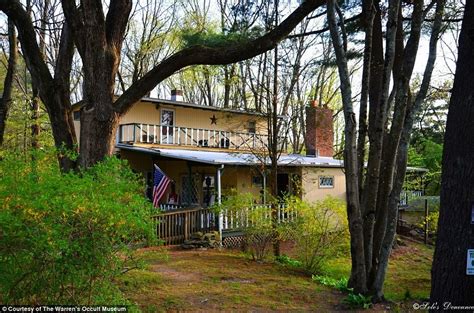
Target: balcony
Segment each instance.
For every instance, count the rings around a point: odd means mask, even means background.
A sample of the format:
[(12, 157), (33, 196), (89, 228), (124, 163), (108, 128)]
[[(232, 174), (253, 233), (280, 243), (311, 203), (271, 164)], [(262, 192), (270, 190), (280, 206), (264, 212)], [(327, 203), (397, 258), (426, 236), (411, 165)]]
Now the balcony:
[[(131, 123), (127, 124), (122, 124), (119, 126), (118, 143), (132, 144), (137, 143), (155, 145), (171, 145), (185, 147), (213, 148), (220, 149), (245, 150), (262, 150), (268, 148), (268, 135), (246, 132), (235, 132), (197, 128), (174, 126), (168, 126), (152, 124)], [(279, 147), (286, 152), (286, 142), (283, 137), (279, 142)]]

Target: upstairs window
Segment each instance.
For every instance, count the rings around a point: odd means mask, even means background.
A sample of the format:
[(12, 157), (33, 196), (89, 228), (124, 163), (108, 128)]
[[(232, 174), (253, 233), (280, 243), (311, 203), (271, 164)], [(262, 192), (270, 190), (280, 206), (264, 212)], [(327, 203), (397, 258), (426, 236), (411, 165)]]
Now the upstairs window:
[(73, 114), (73, 120), (76, 121), (80, 121), (80, 111), (74, 111)]
[(256, 133), (256, 121), (249, 121), (248, 124), (248, 132), (251, 133)]
[(334, 176), (319, 176), (319, 188), (323, 189), (334, 188)]

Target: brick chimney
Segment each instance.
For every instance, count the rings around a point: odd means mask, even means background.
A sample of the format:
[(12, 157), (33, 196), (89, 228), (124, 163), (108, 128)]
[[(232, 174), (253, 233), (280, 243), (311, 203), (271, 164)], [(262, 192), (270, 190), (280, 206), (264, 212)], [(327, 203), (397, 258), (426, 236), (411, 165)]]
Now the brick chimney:
[(306, 155), (311, 156), (333, 157), (334, 152), (333, 147), (334, 134), (333, 129), (333, 111), (326, 107), (318, 106), (317, 101), (312, 101), (310, 106), (306, 107), (306, 134), (305, 139), (306, 151)]
[(182, 102), (183, 100), (183, 91), (178, 89), (172, 89), (171, 92), (171, 100), (173, 101), (177, 101)]

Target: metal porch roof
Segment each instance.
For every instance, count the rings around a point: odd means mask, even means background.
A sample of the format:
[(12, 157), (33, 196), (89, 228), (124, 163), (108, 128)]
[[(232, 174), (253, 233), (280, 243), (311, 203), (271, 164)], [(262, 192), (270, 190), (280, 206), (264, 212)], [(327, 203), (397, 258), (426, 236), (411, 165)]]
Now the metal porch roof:
[[(168, 149), (148, 148), (123, 144), (118, 144), (116, 148), (132, 151), (158, 155), (171, 158), (215, 165), (240, 165), (245, 166), (261, 164), (263, 160), (257, 156), (251, 153), (239, 153), (221, 152), (205, 151), (174, 149)], [(313, 157), (296, 154), (282, 154), (278, 161), (278, 166), (302, 166), (325, 167), (343, 167), (343, 161), (328, 157)], [(269, 158), (267, 156), (265, 163), (270, 164)]]
[[(116, 147), (120, 149), (158, 155), (165, 157), (196, 162), (200, 163), (216, 165), (231, 165), (248, 166), (261, 164), (262, 160), (252, 153), (238, 153), (206, 151), (175, 149), (169, 149), (149, 148), (124, 144), (117, 144)], [(325, 167), (342, 168), (344, 161), (328, 157), (315, 157), (296, 154), (282, 154), (278, 161), (278, 166)], [(407, 167), (407, 172), (412, 172), (427, 173), (428, 169), (416, 167)], [(270, 164), (270, 158), (266, 157), (266, 164)]]

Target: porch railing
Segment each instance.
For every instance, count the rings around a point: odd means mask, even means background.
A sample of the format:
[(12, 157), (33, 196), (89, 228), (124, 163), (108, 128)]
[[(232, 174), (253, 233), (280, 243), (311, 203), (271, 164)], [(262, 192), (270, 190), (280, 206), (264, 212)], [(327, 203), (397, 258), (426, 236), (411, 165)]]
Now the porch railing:
[(399, 206), (407, 206), (411, 200), (412, 201), (414, 199), (424, 196), (424, 195), (423, 191), (419, 190), (405, 191), (406, 190), (402, 191), (400, 195)]
[(181, 210), (185, 209), (185, 207), (181, 205), (173, 204), (160, 204), (158, 208), (158, 211), (164, 212), (168, 212), (172, 211)]
[[(235, 132), (200, 128), (196, 128), (150, 124), (131, 123), (119, 125), (118, 143), (140, 143), (183, 146), (202, 147), (242, 150), (267, 148), (269, 140), (268, 135), (246, 132)], [(282, 137), (280, 141), (280, 148), (286, 149), (286, 144)]]
[[(272, 217), (271, 205), (258, 205), (253, 207), (240, 210), (224, 210), (222, 214), (223, 222), (223, 230), (239, 230), (244, 229), (250, 226), (258, 220), (269, 219), (273, 218)], [(295, 221), (297, 216), (296, 211), (280, 203), (277, 208), (277, 217), (278, 223)]]
[(164, 212), (158, 215), (152, 216), (152, 220), (157, 233), (157, 237), (162, 240), (163, 240), (166, 245), (171, 245), (183, 243), (183, 241), (189, 239), (191, 234), (197, 232), (208, 232), (214, 230), (218, 230), (217, 223), (217, 217), (215, 213), (208, 209), (195, 209), (191, 210), (184, 210)]
[[(219, 214), (209, 209), (181, 209), (171, 210), (152, 216), (152, 220), (159, 239), (163, 240), (166, 245), (171, 245), (180, 244), (190, 237), (192, 233), (201, 232), (218, 231), (218, 224)], [(255, 223), (259, 219), (271, 219), (271, 206), (260, 205), (241, 210), (224, 210), (222, 213), (222, 231), (241, 231)], [(279, 223), (291, 222), (296, 220), (297, 215), (295, 211), (283, 205), (279, 205), (277, 209), (277, 218)]]

